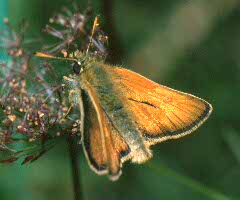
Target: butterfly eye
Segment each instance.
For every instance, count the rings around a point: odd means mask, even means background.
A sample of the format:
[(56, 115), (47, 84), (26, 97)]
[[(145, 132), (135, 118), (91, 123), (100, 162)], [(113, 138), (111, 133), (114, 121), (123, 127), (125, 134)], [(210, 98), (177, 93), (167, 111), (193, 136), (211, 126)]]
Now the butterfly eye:
[(78, 63), (74, 63), (73, 65), (73, 69), (74, 73), (78, 75), (80, 73), (81, 67)]

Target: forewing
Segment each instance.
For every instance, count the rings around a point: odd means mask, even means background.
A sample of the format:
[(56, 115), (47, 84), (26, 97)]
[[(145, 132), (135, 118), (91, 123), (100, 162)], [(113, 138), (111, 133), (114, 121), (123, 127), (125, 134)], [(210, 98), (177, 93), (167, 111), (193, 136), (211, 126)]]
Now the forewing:
[(84, 100), (84, 105), (85, 113), (84, 124), (83, 143), (84, 149), (90, 165), (93, 170), (98, 173), (101, 174), (107, 173), (107, 159), (106, 150), (102, 140), (99, 124), (96, 112), (90, 100)]
[(96, 173), (101, 174), (109, 174), (111, 180), (117, 180), (121, 173), (122, 161), (127, 158), (130, 152), (127, 144), (123, 140), (112, 125), (108, 118), (101, 108), (98, 102), (97, 97), (90, 85), (88, 85), (86, 90), (83, 94), (85, 112), (84, 129), (83, 142), (84, 150), (90, 166)]
[(132, 71), (121, 68), (114, 68), (111, 75), (113, 83), (116, 87), (117, 92), (121, 94), (120, 98), (131, 115), (149, 145), (165, 140), (178, 138), (190, 133), (202, 124), (209, 116), (212, 110), (212, 106), (204, 100), (189, 94), (180, 92), (158, 84)]

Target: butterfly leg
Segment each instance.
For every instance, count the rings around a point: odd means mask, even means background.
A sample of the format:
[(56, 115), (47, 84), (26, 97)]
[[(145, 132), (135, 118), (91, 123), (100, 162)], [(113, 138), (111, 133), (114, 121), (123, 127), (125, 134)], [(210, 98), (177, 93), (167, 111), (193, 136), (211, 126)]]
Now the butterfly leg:
[(65, 77), (63, 77), (65, 81), (66, 81), (70, 89), (69, 92), (69, 97), (68, 97), (70, 104), (71, 104), (69, 110), (68, 108), (67, 115), (75, 105), (79, 104), (79, 102), (81, 99), (81, 92), (78, 85), (78, 81), (74, 79), (64, 76)]
[[(84, 123), (84, 110), (82, 98), (81, 89), (80, 89), (78, 81), (72, 78), (71, 78), (64, 76), (64, 79), (68, 84), (70, 88), (75, 88), (69, 90), (69, 101), (71, 105), (70, 106), (66, 114), (65, 115), (69, 114), (69, 113), (71, 110), (75, 105), (79, 106), (80, 112), (80, 116), (81, 122), (80, 131), (82, 135), (84, 129), (83, 125), (84, 127), (83, 121)], [(78, 142), (81, 143), (81, 142), (82, 141)]]
[(63, 117), (65, 118), (70, 112), (74, 106), (74, 103), (72, 103), (73, 101), (73, 96), (75, 95), (76, 91), (74, 90), (70, 90), (69, 93), (69, 101), (71, 104), (67, 111), (64, 115)]

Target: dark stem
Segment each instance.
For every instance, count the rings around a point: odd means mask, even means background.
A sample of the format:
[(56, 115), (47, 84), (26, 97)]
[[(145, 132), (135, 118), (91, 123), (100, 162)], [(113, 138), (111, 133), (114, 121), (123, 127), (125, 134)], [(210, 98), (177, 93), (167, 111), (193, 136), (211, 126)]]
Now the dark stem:
[(118, 32), (116, 28), (115, 23), (116, 23), (114, 17), (113, 8), (114, 0), (102, 0), (102, 12), (103, 18), (105, 21), (105, 23), (103, 27), (104, 32), (106, 32), (109, 37), (110, 46), (109, 47), (109, 54), (106, 61), (112, 64), (122, 64), (122, 60), (125, 54), (123, 46), (121, 44), (121, 40)]
[(78, 145), (74, 141), (73, 137), (70, 136), (68, 139), (69, 150), (71, 162), (72, 172), (73, 185), (74, 193), (74, 200), (83, 200), (82, 185), (81, 187), (80, 180), (80, 174), (78, 162), (78, 155), (76, 145)]

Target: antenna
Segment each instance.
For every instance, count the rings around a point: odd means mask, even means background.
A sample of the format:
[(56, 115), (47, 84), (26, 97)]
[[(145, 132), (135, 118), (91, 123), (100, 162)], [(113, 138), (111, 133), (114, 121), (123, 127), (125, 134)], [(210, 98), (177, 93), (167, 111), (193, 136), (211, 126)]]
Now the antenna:
[(37, 53), (34, 53), (34, 56), (46, 58), (52, 59), (65, 60), (69, 61), (73, 61), (79, 64), (80, 65), (81, 64), (77, 59), (71, 58), (58, 57), (54, 56), (39, 52), (35, 52)]
[(98, 25), (99, 16), (96, 16), (94, 22), (91, 35), (90, 39), (86, 52), (87, 55), (90, 49), (90, 47), (92, 43), (92, 41), (96, 28), (99, 24)]

